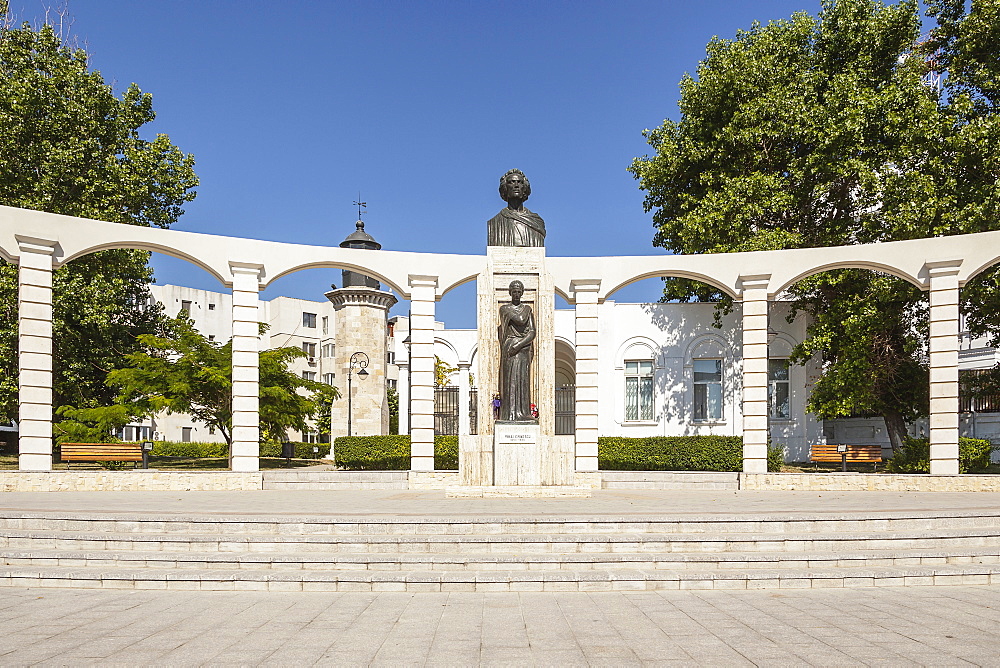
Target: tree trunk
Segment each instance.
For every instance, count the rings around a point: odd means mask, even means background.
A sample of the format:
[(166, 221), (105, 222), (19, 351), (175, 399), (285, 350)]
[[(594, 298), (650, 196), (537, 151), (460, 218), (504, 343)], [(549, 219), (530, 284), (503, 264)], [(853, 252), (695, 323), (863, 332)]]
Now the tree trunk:
[(902, 448), (906, 435), (906, 424), (902, 416), (898, 411), (887, 410), (883, 412), (883, 416), (893, 453), (897, 452)]

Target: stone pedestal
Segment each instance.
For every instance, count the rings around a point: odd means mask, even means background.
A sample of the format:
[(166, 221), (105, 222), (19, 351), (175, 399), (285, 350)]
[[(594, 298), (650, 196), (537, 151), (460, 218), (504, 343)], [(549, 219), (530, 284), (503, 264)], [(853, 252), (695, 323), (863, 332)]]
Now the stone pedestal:
[[(478, 435), (460, 436), (459, 461), (461, 487), (449, 490), (449, 496), (483, 495), (486, 488), (502, 489), (504, 496), (519, 495), (511, 490), (521, 489), (528, 496), (544, 495), (532, 490), (547, 487), (573, 487), (574, 495), (586, 494), (574, 487), (574, 440), (572, 436), (555, 437), (555, 378), (554, 289), (551, 277), (545, 269), (545, 253), (543, 247), (487, 247), (487, 268), (478, 278), (478, 346), (476, 375), (478, 388)], [(531, 384), (532, 401), (539, 411), (538, 423), (505, 423), (495, 421), (492, 404), (494, 394), (499, 392), (500, 368), (499, 335), (499, 307), (511, 300), (507, 289), (513, 280), (522, 281), (525, 289), (521, 300), (533, 309), (536, 329)]]
[(539, 424), (528, 424), (496, 422), (494, 426), (493, 452), (494, 456), (494, 485), (504, 486), (517, 485), (541, 485), (541, 436)]

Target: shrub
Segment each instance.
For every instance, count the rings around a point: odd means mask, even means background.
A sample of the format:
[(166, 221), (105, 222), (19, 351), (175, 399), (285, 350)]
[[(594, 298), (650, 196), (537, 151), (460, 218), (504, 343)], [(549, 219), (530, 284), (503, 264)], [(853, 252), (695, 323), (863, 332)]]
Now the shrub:
[[(903, 445), (886, 463), (885, 470), (892, 473), (929, 473), (929, 438), (906, 438)], [(978, 473), (986, 471), (990, 464), (991, 445), (989, 441), (984, 439), (959, 438), (959, 473)]]
[[(637, 438), (621, 437), (599, 437), (598, 442), (599, 468), (603, 470), (626, 470), (697, 471), (741, 471), (743, 466), (742, 437), (734, 436), (711, 436), (648, 437)], [(771, 446), (768, 450), (768, 471), (780, 471), (783, 458), (782, 449)]]
[[(351, 470), (410, 470), (410, 435), (386, 435), (379, 436), (338, 437), (334, 444), (334, 452), (335, 462), (338, 467)], [(435, 470), (458, 470), (458, 436), (435, 436)]]
[[(229, 456), (229, 448), (225, 442), (191, 442), (155, 441), (151, 455), (160, 457), (197, 458), (225, 458)], [(302, 459), (316, 459), (328, 456), (330, 451), (330, 444), (316, 444), (295, 442), (295, 458)], [(260, 443), (260, 457), (281, 458), (281, 443)], [(313, 453), (313, 447), (320, 448), (318, 453)]]
[[(296, 459), (321, 459), (326, 457), (330, 454), (331, 443), (314, 443), (294, 442)], [(277, 442), (270, 442), (260, 444), (260, 456), (279, 458), (282, 456), (282, 444)], [(313, 447), (318, 448), (318, 452), (313, 452)]]
[(201, 458), (224, 458), (229, 456), (227, 443), (223, 442), (219, 443), (213, 442), (185, 442), (163, 441), (154, 441), (153, 448), (150, 455), (156, 457)]

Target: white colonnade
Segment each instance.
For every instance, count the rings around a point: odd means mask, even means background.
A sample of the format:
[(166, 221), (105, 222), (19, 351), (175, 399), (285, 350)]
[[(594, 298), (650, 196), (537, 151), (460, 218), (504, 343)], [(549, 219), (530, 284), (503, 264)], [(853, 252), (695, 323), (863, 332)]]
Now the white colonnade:
[[(51, 470), (52, 406), (52, 273), (55, 268), (87, 253), (114, 248), (132, 248), (165, 253), (194, 263), (233, 289), (233, 470), (256, 470), (258, 450), (258, 291), (289, 272), (316, 267), (347, 269), (375, 277), (412, 303), (408, 387), (400, 387), (401, 404), (413, 406), (409, 425), (401, 414), (401, 427), (412, 436), (412, 469), (433, 470), (434, 303), (452, 288), (478, 276), (486, 266), (486, 256), (360, 250), (270, 242), (123, 225), (0, 206), (0, 258), (19, 265), (18, 317), (19, 421), (19, 465), (22, 470)], [(577, 470), (595, 470), (599, 395), (597, 376), (598, 305), (619, 288), (647, 277), (673, 276), (707, 282), (743, 303), (743, 358), (744, 469), (748, 471), (766, 471), (767, 403), (767, 310), (769, 302), (796, 281), (821, 271), (857, 267), (892, 274), (930, 292), (930, 411), (931, 473), (952, 475), (958, 471), (958, 399), (957, 342), (960, 288), (979, 273), (1000, 262), (1000, 231), (866, 245), (728, 254), (724, 256), (550, 257), (545, 262), (556, 290), (576, 308), (577, 406)], [(247, 258), (264, 258), (258, 262), (242, 262)]]

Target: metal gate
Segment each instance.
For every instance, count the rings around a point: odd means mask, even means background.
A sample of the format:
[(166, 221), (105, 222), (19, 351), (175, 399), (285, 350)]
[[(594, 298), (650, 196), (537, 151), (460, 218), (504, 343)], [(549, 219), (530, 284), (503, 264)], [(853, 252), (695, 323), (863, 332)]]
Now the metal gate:
[(434, 396), (434, 435), (459, 435), (459, 387), (440, 387), (435, 389)]
[[(461, 399), (458, 387), (435, 388), (435, 401), (434, 424), (436, 435), (459, 435), (459, 414)], [(575, 386), (563, 386), (555, 389), (555, 435), (575, 435)], [(470, 418), (470, 434), (478, 434), (478, 388), (471, 388), (469, 394), (469, 403), (467, 408)]]
[(555, 389), (555, 435), (571, 435), (575, 434), (575, 386), (562, 386)]

